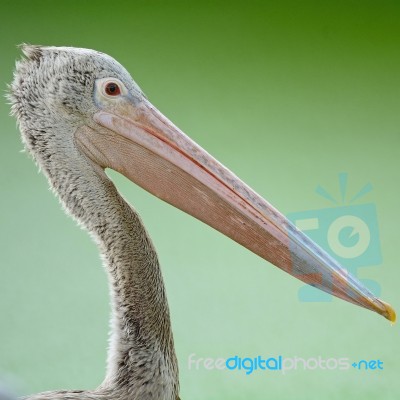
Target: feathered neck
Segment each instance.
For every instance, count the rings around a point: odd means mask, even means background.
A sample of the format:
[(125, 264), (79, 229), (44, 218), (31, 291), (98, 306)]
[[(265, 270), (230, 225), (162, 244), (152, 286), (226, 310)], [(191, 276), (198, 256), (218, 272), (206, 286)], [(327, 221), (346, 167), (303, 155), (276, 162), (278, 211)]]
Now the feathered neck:
[(76, 145), (70, 149), (68, 156), (55, 154), (49, 157), (43, 169), (48, 178), (53, 191), (57, 194), (66, 211), (70, 215), (91, 234), (98, 246), (108, 275), (112, 310), (110, 343), (106, 378), (97, 393), (109, 393), (111, 399), (155, 399), (176, 400), (179, 391), (178, 370), (171, 329), (169, 310), (163, 281), (156, 252), (149, 236), (139, 216), (134, 210), (119, 194), (117, 190), (101, 168), (90, 160)]

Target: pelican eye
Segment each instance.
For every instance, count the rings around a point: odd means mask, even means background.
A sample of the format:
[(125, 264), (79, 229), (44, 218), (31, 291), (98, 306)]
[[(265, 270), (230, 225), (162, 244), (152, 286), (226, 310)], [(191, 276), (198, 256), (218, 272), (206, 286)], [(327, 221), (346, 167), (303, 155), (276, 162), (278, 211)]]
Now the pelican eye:
[(117, 96), (121, 94), (121, 92), (120, 88), (118, 84), (114, 82), (108, 82), (105, 87), (105, 93), (110, 96)]

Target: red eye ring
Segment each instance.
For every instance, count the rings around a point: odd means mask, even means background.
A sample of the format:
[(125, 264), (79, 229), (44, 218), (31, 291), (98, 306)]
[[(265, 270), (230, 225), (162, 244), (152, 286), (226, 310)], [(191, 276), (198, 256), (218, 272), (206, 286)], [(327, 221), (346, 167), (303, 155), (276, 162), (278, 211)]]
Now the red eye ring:
[(116, 96), (121, 94), (121, 92), (120, 88), (118, 84), (114, 82), (108, 82), (105, 87), (105, 93), (110, 96)]

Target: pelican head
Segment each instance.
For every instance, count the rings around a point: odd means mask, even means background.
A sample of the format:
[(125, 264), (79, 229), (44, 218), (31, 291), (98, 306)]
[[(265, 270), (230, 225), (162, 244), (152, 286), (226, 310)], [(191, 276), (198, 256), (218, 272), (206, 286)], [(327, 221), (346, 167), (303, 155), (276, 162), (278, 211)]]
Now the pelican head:
[[(90, 201), (106, 194), (89, 189), (90, 183), (96, 180), (104, 185), (112, 185), (104, 173), (105, 168), (114, 169), (156, 196), (206, 223), (296, 278), (352, 303), (376, 312), (393, 321), (396, 315), (390, 306), (377, 298), (362, 284), (342, 269), (339, 264), (287, 220), (283, 215), (181, 131), (152, 105), (124, 67), (108, 55), (92, 50), (63, 47), (22, 46), (25, 58), (18, 62), (10, 96), (13, 112), (17, 117), (25, 146), (48, 177), (52, 187), (71, 214), (87, 227), (94, 219), (87, 217)], [(80, 188), (87, 188), (85, 195), (70, 188), (79, 183)], [(91, 216), (99, 211), (91, 209)]]

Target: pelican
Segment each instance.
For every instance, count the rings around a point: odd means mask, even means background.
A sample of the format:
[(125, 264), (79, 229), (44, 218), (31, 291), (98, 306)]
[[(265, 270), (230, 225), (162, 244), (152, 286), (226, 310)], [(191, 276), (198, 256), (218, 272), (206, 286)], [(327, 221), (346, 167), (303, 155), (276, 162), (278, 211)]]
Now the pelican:
[(89, 232), (100, 250), (109, 281), (112, 312), (106, 375), (99, 388), (88, 391), (55, 391), (32, 395), (28, 399), (50, 399), (179, 400), (178, 367), (165, 288), (155, 248), (138, 214), (119, 194), (105, 172), (107, 167), (119, 172), (154, 195), (209, 225), (296, 278), (347, 301), (378, 313), (391, 321), (395, 321), (395, 313), (391, 306), (377, 298), (291, 223), (271, 205), (181, 131), (152, 105), (124, 67), (108, 55), (90, 49), (22, 45), (23, 57), (17, 63), (9, 94), (12, 112), (17, 119), (24, 145), (48, 180), (51, 187), (67, 213)]

